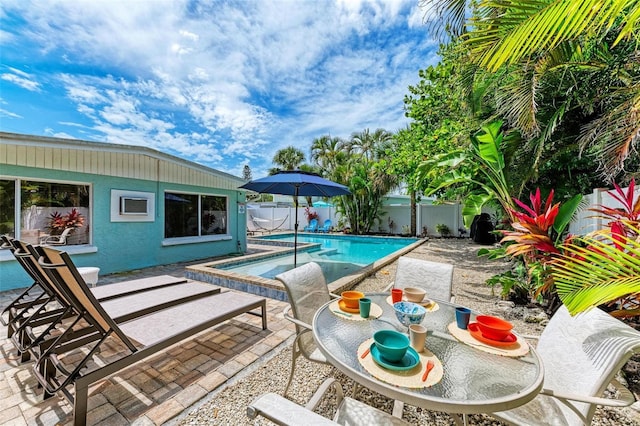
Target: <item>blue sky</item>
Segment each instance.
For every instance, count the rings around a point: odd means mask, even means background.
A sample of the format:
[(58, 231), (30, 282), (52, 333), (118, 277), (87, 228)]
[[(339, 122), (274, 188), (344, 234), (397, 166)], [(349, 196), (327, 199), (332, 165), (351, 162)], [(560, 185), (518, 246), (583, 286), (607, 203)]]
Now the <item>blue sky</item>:
[(0, 131), (146, 146), (239, 176), (245, 163), (251, 167), (254, 179), (265, 175), (277, 150), (292, 145), (302, 150), (308, 158), (312, 140), (324, 135), (348, 138), (351, 133), (380, 127), (393, 132), (408, 125), (403, 113), (403, 98), (409, 85), (418, 84), (418, 71), (437, 62), (437, 42), (430, 37), (417, 0), (362, 1), (291, 1), (75, 0), (4, 0), (0, 5)]

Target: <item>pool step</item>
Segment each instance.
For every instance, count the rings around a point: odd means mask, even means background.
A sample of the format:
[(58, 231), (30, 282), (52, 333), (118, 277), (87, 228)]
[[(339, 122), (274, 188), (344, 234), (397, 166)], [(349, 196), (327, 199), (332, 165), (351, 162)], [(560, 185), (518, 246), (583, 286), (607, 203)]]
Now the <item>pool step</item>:
[(316, 252), (313, 254), (317, 256), (328, 257), (338, 254), (338, 249), (336, 248), (332, 248), (334, 249), (329, 249), (321, 250), (317, 252)]

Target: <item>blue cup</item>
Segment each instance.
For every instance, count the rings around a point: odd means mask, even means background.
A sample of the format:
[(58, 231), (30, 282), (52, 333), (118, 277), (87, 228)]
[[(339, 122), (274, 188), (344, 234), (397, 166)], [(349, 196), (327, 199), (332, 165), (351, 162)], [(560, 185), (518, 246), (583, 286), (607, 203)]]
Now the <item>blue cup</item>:
[(466, 330), (469, 322), (470, 320), (471, 311), (469, 308), (461, 307), (456, 307), (455, 316), (456, 314), (456, 321), (458, 328)]
[(371, 302), (372, 301), (368, 298), (363, 298), (359, 299), (359, 308), (360, 316), (363, 318), (368, 318), (370, 314)]

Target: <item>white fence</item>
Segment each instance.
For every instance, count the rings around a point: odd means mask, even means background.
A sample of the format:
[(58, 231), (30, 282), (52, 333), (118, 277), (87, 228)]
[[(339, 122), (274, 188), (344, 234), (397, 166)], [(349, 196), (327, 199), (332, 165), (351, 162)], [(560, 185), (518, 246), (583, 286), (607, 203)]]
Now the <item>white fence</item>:
[[(575, 234), (582, 235), (602, 228), (607, 225), (607, 220), (599, 217), (597, 212), (590, 211), (589, 209), (601, 206), (606, 206), (610, 208), (623, 208), (619, 201), (615, 199), (608, 193), (613, 191), (605, 188), (599, 188), (594, 190), (592, 194), (584, 195), (584, 200), (589, 207), (578, 212), (577, 217), (570, 225), (570, 233)], [(640, 194), (640, 187), (634, 191), (634, 202)], [(623, 188), (625, 193), (629, 188)]]
[[(454, 236), (458, 236), (458, 228), (464, 228), (460, 204), (446, 204), (442, 205), (419, 205), (416, 214), (416, 231), (418, 235), (422, 234), (425, 227), (429, 236), (440, 236), (436, 231), (436, 225), (441, 224), (446, 225)], [(247, 229), (251, 230), (259, 226), (265, 229), (293, 230), (295, 221), (295, 211), (294, 207), (286, 208), (281, 208), (265, 207), (267, 208), (247, 209)], [(406, 234), (410, 228), (411, 220), (410, 206), (404, 205), (397, 206), (386, 206), (382, 208), (382, 221), (371, 229), (372, 232), (399, 234)], [(335, 207), (314, 207), (310, 209), (318, 214), (320, 227), (326, 219), (331, 219), (334, 229), (336, 229), (340, 219)], [(298, 214), (299, 232), (308, 224), (305, 214), (305, 208), (298, 208)]]
[[(441, 205), (418, 205), (416, 215), (416, 231), (418, 235), (423, 234), (425, 226), (427, 236), (440, 236), (435, 227), (440, 224), (446, 225), (454, 236), (459, 236), (459, 228), (465, 228), (468, 237), (468, 230), (464, 226), (460, 204), (443, 204)], [(594, 230), (603, 228), (607, 221), (595, 216), (598, 214), (588, 209), (602, 205), (614, 208), (621, 208), (621, 204), (609, 194), (609, 189), (603, 189), (595, 189), (593, 193), (584, 196), (585, 202), (588, 206), (577, 213), (576, 218), (570, 225), (570, 232), (574, 234), (585, 234)], [(276, 227), (280, 230), (293, 230), (295, 221), (295, 211), (294, 207), (267, 208), (247, 209), (247, 229), (253, 229), (257, 223), (268, 229)], [(409, 205), (399, 205), (382, 207), (383, 214), (381, 223), (374, 225), (372, 232), (399, 234), (405, 234), (410, 228), (411, 214)], [(335, 207), (312, 207), (311, 210), (318, 213), (320, 227), (326, 219), (331, 219), (335, 230), (339, 222), (339, 218)], [(300, 207), (298, 213), (299, 231), (303, 230), (308, 223), (304, 214), (306, 208)], [(635, 191), (634, 200), (640, 195), (640, 187)], [(254, 217), (258, 221), (251, 223)]]

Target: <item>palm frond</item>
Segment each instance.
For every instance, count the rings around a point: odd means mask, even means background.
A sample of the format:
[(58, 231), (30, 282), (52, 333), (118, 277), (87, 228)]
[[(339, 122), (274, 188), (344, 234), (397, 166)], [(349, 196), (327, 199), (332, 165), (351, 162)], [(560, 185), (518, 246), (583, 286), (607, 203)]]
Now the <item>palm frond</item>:
[(424, 12), (423, 19), (431, 31), (435, 34), (438, 39), (443, 40), (447, 34), (451, 34), (457, 37), (465, 32), (467, 4), (467, 0), (420, 0), (419, 5)]
[[(636, 16), (636, 0), (547, 0), (497, 1), (486, 0), (480, 2), (478, 15), (470, 23), (474, 30), (465, 35), (465, 42), (473, 53), (477, 54), (477, 63), (491, 71), (495, 71), (505, 64), (515, 64), (539, 51), (549, 51), (565, 41), (572, 40), (583, 34), (605, 33), (615, 25), (616, 20), (623, 16), (632, 19)], [(628, 35), (637, 25), (637, 19), (635, 24), (624, 31)]]
[(623, 168), (624, 162), (633, 148), (640, 140), (640, 81), (627, 88), (619, 90), (619, 98), (623, 98), (618, 105), (610, 109), (603, 115), (584, 126), (578, 141), (582, 150), (593, 145), (598, 145), (600, 153), (599, 157), (602, 165), (602, 172), (605, 177), (613, 177)]
[(617, 236), (616, 242), (622, 249), (617, 248), (614, 244), (614, 237), (606, 231), (599, 231), (581, 238), (577, 238), (574, 243), (564, 245), (564, 254), (558, 257), (552, 262), (551, 273), (558, 295), (573, 315), (594, 306), (615, 301), (629, 295), (640, 294), (640, 242), (630, 238)]

